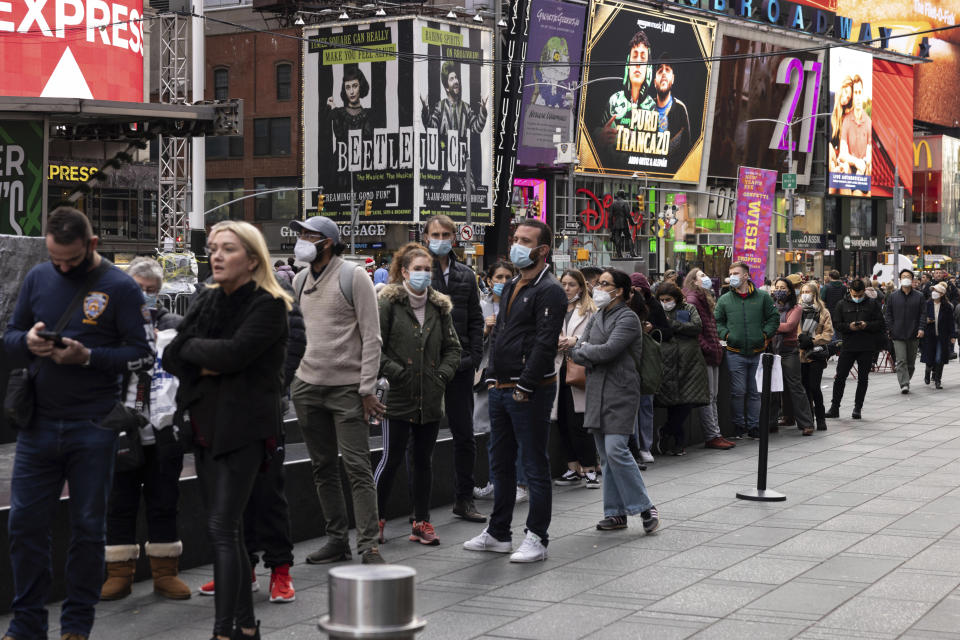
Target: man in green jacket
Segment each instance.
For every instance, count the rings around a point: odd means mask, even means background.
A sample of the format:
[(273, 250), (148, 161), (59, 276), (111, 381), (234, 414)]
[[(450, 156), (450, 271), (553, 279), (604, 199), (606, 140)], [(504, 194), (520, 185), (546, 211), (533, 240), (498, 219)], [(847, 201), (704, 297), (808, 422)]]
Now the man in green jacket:
[[(730, 377), (732, 406), (731, 410), (736, 439), (741, 439), (745, 434), (754, 439), (759, 437), (760, 394), (757, 388), (755, 378), (760, 359), (768, 340), (773, 337), (779, 326), (779, 315), (769, 294), (757, 289), (750, 280), (749, 266), (743, 262), (733, 262), (729, 270), (730, 290), (717, 301), (715, 308), (718, 336), (725, 343), (726, 353), (725, 363)], [(746, 413), (744, 400), (746, 395)]]

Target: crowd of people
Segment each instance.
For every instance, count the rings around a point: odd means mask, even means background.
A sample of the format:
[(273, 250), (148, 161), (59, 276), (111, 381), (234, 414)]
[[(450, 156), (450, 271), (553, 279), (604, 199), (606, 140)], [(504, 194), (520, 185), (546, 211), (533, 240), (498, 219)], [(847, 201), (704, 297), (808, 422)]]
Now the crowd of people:
[[(453, 252), (455, 223), (442, 214), (426, 222), (423, 244), (409, 243), (371, 274), (341, 257), (345, 249), (335, 222), (321, 216), (293, 222), (296, 262), (272, 264), (259, 230), (244, 221), (221, 221), (207, 235), (212, 276), (200, 286), (183, 318), (157, 306), (164, 271), (151, 258), (137, 258), (124, 273), (96, 252), (97, 239), (82, 212), (60, 207), (47, 218), (46, 245), (51, 259), (28, 274), (3, 338), (6, 355), (25, 368), (30, 394), (16, 447), (9, 524), (15, 614), (3, 640), (45, 638), (48, 626), (44, 604), (52, 579), (49, 540), (54, 506), (65, 481), (70, 483), (71, 535), (61, 620), (62, 639), (88, 638), (97, 601), (129, 596), (138, 560), (137, 511), (146, 503), (146, 548), (156, 593), (175, 600), (192, 597), (177, 571), (183, 544), (177, 532), (179, 481), (185, 452), (192, 452), (207, 512), (207, 532), (214, 554), (214, 576), (198, 592), (215, 598), (214, 639), (260, 638), (251, 592), (260, 588), (254, 568), (261, 559), (271, 571), (270, 602), (295, 600), (290, 520), (285, 496), (283, 415), (291, 402), (306, 444), (325, 527), (325, 543), (306, 557), (307, 564), (327, 564), (352, 559), (345, 489), (351, 492), (357, 554), (364, 565), (385, 563), (380, 547), (389, 539), (384, 514), (402, 464), (410, 476), (410, 542), (440, 545), (431, 517), (432, 459), (442, 421), (449, 425), (454, 451), (454, 515), (486, 526), (462, 546), (471, 551), (510, 554), (510, 562), (537, 562), (548, 558), (553, 485), (603, 489), (602, 531), (622, 529), (636, 516), (647, 535), (659, 528), (659, 514), (641, 474), (660, 454), (685, 455), (691, 422), (701, 428), (706, 449), (727, 450), (765, 430), (793, 424), (804, 437), (827, 428), (826, 418), (837, 418), (849, 371), (859, 368), (852, 418), (860, 418), (871, 368), (884, 352), (892, 352), (902, 393), (909, 393), (917, 354), (925, 365), (924, 382), (942, 388), (942, 368), (955, 354), (960, 292), (947, 279), (913, 286), (914, 273), (902, 270), (895, 289), (829, 272), (823, 284), (793, 274), (764, 285), (745, 263), (734, 262), (725, 274), (667, 272), (652, 285), (644, 274), (594, 266), (554, 273), (549, 258), (554, 239), (549, 225), (530, 219), (517, 225), (509, 254), (478, 275)], [(761, 425), (756, 371), (763, 353), (778, 354), (786, 391), (776, 394), (771, 424)], [(488, 433), (489, 484), (476, 485), (476, 433)], [(722, 366), (730, 382), (730, 422), (722, 425), (717, 402)], [(515, 547), (511, 531), (514, 506), (528, 501), (524, 539)], [(830, 409), (825, 406), (820, 384), (827, 362), (838, 355)], [(548, 450), (553, 424), (566, 469), (553, 479)], [(382, 456), (371, 466), (370, 426), (382, 433)], [(493, 499), (489, 517), (477, 508), (477, 499)], [(664, 417), (657, 430), (655, 407)]]

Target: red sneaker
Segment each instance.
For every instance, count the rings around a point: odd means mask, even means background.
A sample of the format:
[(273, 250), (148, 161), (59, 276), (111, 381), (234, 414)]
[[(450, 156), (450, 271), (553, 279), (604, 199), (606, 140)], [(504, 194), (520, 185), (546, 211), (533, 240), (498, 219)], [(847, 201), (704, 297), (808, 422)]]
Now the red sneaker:
[(385, 544), (387, 541), (384, 534), (385, 523), (385, 519), (380, 519), (378, 522), (378, 544)]
[[(198, 591), (199, 595), (211, 596), (215, 596), (215, 581), (211, 580), (200, 587)], [(251, 591), (255, 592), (259, 591), (259, 585), (255, 571), (252, 568), (251, 573)]]
[(418, 542), (425, 545), (435, 546), (441, 544), (436, 534), (434, 528), (429, 522), (423, 521), (419, 522), (415, 521), (412, 526), (412, 533), (409, 538), (410, 541)]
[(273, 568), (271, 573), (270, 588), (270, 602), (280, 603), (293, 602), (295, 599), (295, 592), (289, 572), (289, 565), (283, 565)]

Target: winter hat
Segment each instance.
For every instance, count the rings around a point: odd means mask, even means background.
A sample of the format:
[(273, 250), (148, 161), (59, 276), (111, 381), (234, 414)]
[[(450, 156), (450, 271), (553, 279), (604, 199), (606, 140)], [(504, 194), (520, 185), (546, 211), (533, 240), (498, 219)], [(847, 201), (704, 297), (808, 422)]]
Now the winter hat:
[(802, 284), (802, 275), (795, 273), (786, 276), (786, 280), (789, 281), (794, 288), (800, 287)]
[(632, 286), (642, 290), (645, 294), (650, 295), (652, 294), (651, 288), (648, 280), (642, 273), (636, 272), (630, 276)]
[(946, 283), (941, 282), (933, 286), (933, 290), (939, 292), (942, 297), (946, 297), (947, 288)]

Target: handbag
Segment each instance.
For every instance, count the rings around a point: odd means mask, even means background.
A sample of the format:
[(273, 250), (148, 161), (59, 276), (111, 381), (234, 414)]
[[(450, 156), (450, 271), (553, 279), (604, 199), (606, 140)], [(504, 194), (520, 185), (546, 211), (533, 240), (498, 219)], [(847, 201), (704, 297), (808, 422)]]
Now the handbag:
[(571, 359), (567, 357), (565, 364), (566, 368), (564, 382), (569, 386), (584, 390), (586, 381), (586, 370), (584, 366), (576, 363)]
[[(29, 428), (32, 424), (34, 416), (36, 403), (36, 393), (34, 382), (36, 375), (36, 368), (32, 366), (23, 368), (11, 370), (4, 400), (4, 414), (7, 422), (16, 430), (23, 430)], [(109, 262), (102, 260), (100, 266), (88, 273), (83, 284), (78, 290), (59, 319), (53, 330), (55, 334), (60, 334), (66, 326), (74, 312), (78, 310), (82, 304), (83, 300), (102, 275), (110, 266)]]

